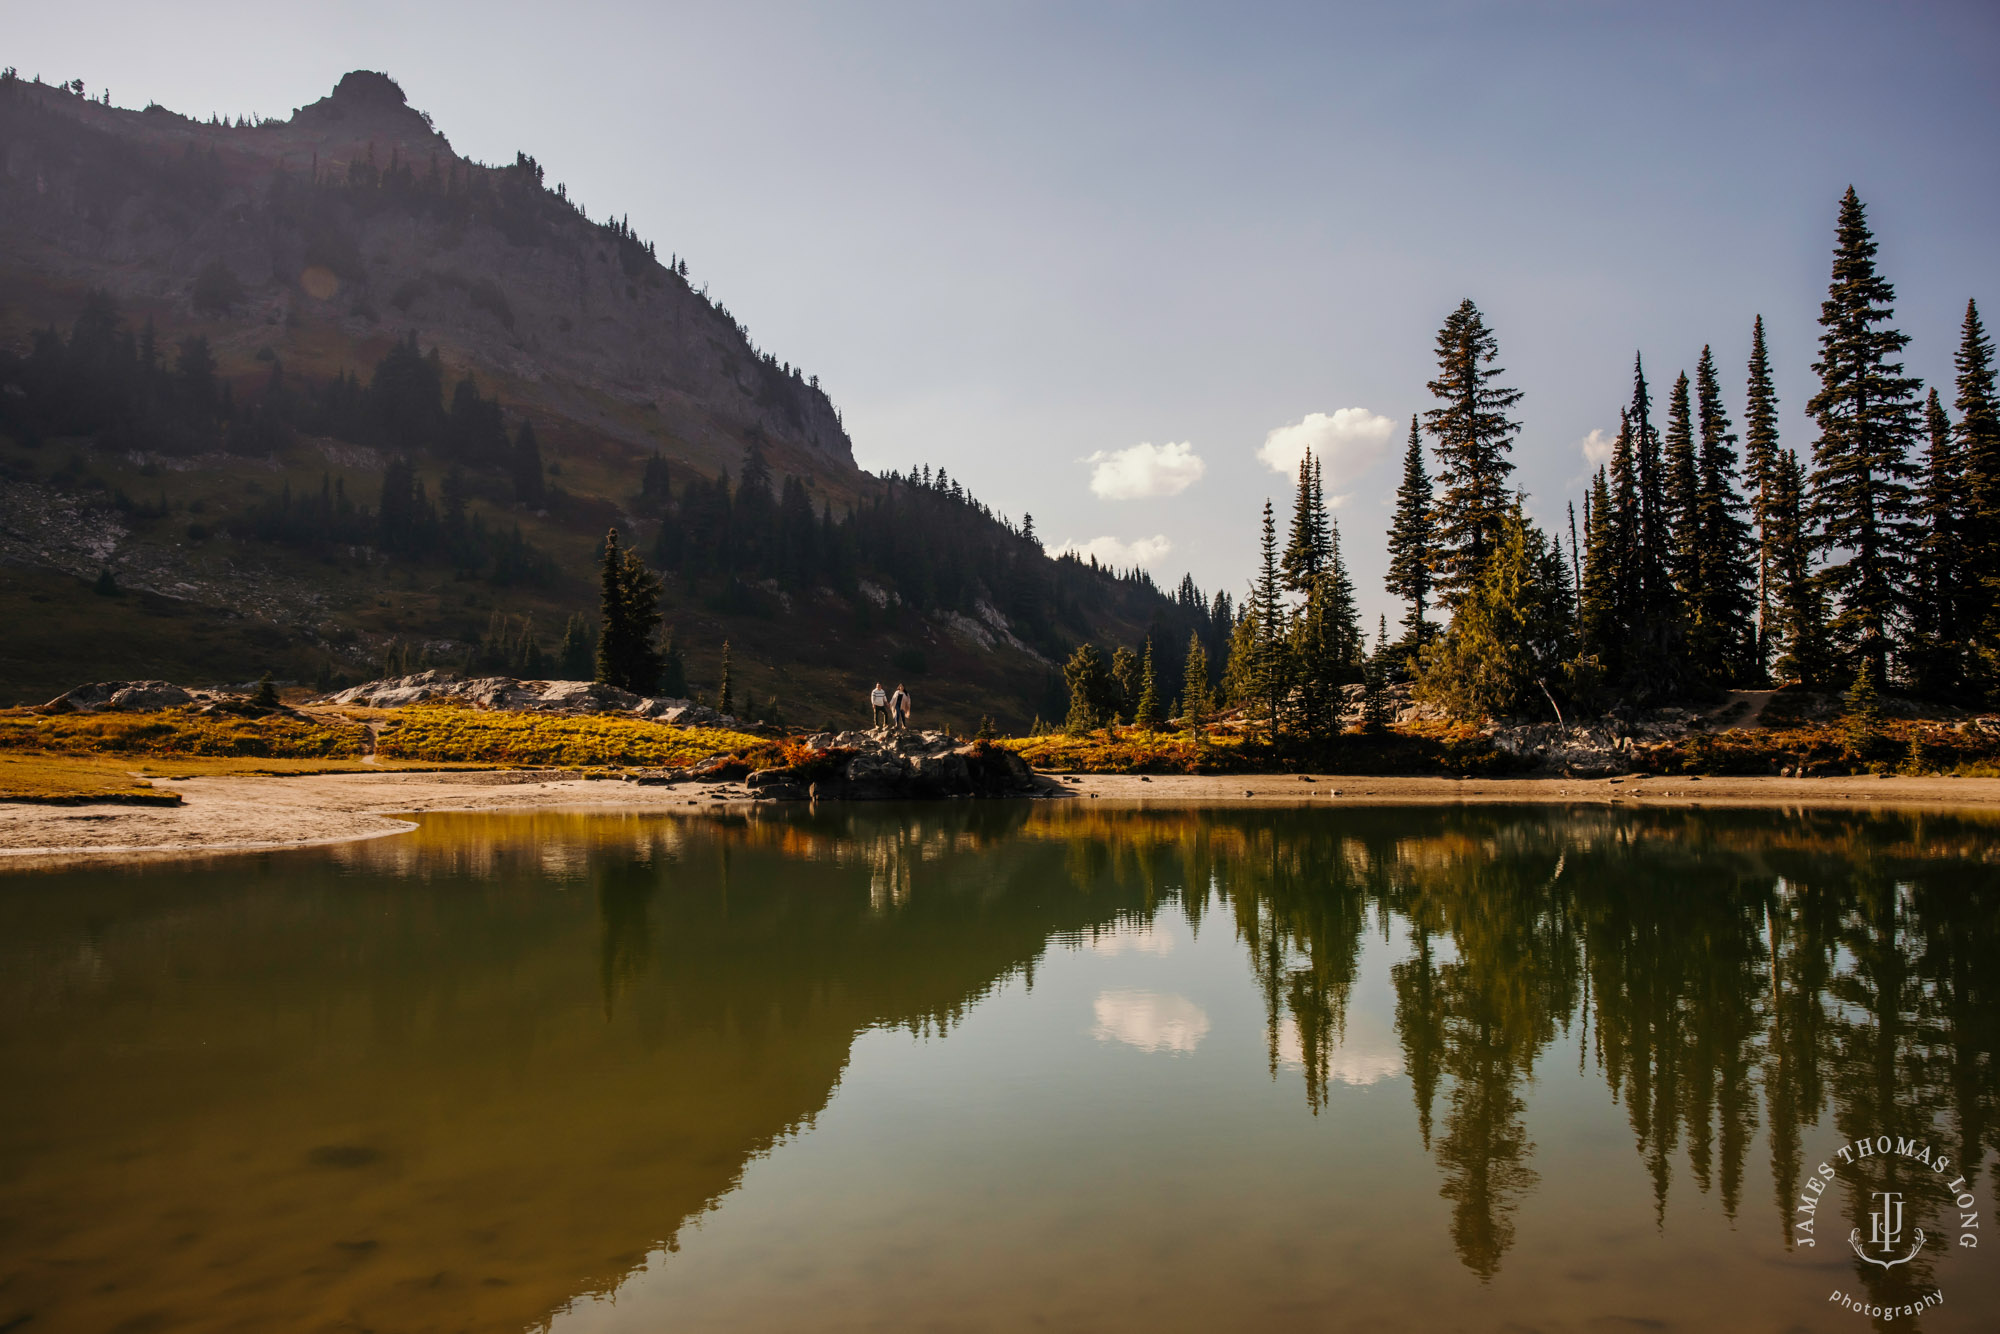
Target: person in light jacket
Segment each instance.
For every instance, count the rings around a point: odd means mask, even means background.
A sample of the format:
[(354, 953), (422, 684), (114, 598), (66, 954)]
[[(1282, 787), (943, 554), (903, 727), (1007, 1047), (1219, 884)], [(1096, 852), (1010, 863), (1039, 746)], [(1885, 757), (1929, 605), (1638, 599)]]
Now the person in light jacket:
[(903, 686), (900, 682), (890, 701), (890, 710), (894, 728), (898, 731), (908, 730), (911, 707), (911, 699)]
[(889, 697), (883, 686), (879, 682), (874, 685), (870, 695), (870, 701), (872, 709), (873, 728), (880, 731), (889, 725), (889, 715), (888, 711)]

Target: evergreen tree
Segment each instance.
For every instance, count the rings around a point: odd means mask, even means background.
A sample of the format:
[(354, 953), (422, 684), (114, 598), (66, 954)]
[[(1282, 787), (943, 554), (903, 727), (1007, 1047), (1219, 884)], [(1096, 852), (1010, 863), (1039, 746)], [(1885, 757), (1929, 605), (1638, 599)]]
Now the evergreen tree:
[(721, 646), (720, 675), (717, 710), (724, 715), (734, 715), (733, 698), (732, 658), (730, 641), (725, 640)]
[(1996, 401), (1993, 345), (1985, 333), (1975, 302), (1968, 301), (1959, 348), (1956, 354), (1955, 447), (1964, 495), (1963, 521), (1965, 572), (1960, 583), (1965, 597), (1960, 617), (1969, 642), (1968, 657), (1974, 691), (1989, 695), (2000, 682), (2000, 403)]
[(1509, 503), (1508, 478), (1514, 467), (1508, 456), (1519, 424), (1506, 415), (1521, 400), (1520, 391), (1494, 383), (1503, 372), (1497, 365), (1497, 340), (1469, 298), (1447, 318), (1436, 339), (1439, 375), (1426, 386), (1441, 405), (1423, 414), (1424, 426), (1436, 443), (1439, 493), (1435, 505), (1436, 577), (1446, 605), (1452, 608), (1479, 583), (1488, 558), (1497, 545)]
[(1762, 319), (1759, 314), (1754, 321), (1748, 373), (1745, 425), (1745, 480), (1751, 499), (1751, 520), (1756, 529), (1756, 640), (1753, 672), (1758, 680), (1766, 679), (1771, 660), (1772, 588), (1772, 513), (1779, 460), (1778, 404), (1772, 380)]
[(1503, 519), (1500, 543), (1479, 585), (1465, 598), (1439, 643), (1426, 653), (1417, 691), (1422, 697), (1442, 704), (1456, 716), (1468, 719), (1525, 714), (1552, 707), (1553, 685), (1560, 684), (1570, 651), (1572, 610), (1560, 570), (1563, 558), (1524, 517), (1517, 501)]
[(1327, 582), (1328, 616), (1333, 637), (1334, 662), (1341, 681), (1357, 680), (1366, 647), (1354, 585), (1342, 554), (1338, 526), (1328, 514), (1325, 529), (1328, 553), (1328, 566), (1323, 578)]
[(1182, 694), (1182, 716), (1184, 724), (1191, 728), (1198, 728), (1202, 720), (1213, 710), (1207, 653), (1198, 635), (1191, 635), (1186, 656)]
[(1928, 438), (1916, 506), (1918, 535), (1910, 614), (1910, 632), (1905, 656), (1911, 681), (1920, 694), (1939, 698), (1962, 688), (1964, 641), (1959, 616), (1965, 600), (1964, 577), (1966, 568), (1960, 530), (1961, 517), (1967, 507), (1955, 432), (1934, 388), (1928, 392), (1924, 411)]
[(1385, 616), (1379, 618), (1377, 638), (1374, 651), (1368, 655), (1364, 667), (1362, 713), (1362, 726), (1367, 732), (1378, 733), (1385, 730), (1390, 720), (1387, 695), (1389, 651)]
[(608, 532), (600, 565), (600, 610), (602, 619), (597, 646), (595, 680), (638, 694), (649, 694), (657, 688), (662, 660), (653, 638), (662, 618), (659, 606), (661, 583), (635, 552), (622, 548), (615, 528)]
[(1315, 460), (1308, 448), (1299, 465), (1294, 509), (1288, 541), (1280, 562), (1283, 589), (1296, 594), (1306, 594), (1329, 565), (1324, 507), (1316, 488)]
[(1618, 583), (1620, 576), (1618, 536), (1606, 469), (1600, 467), (1593, 477), (1585, 503), (1584, 548), (1579, 596), (1580, 606), (1579, 621), (1583, 653), (1605, 667), (1622, 662), (1621, 628)]
[(1260, 699), (1258, 681), (1259, 664), (1262, 654), (1262, 635), (1253, 603), (1233, 622), (1227, 643), (1227, 652), (1222, 680), (1222, 700), (1232, 706), (1248, 706)]
[(1698, 487), (1699, 483), (1694, 436), (1691, 384), (1684, 371), (1677, 379), (1670, 394), (1667, 428), (1663, 439), (1665, 471), (1662, 510), (1666, 534), (1670, 580), (1683, 606), (1691, 606), (1698, 600), (1700, 547)]
[(1290, 709), (1286, 727), (1310, 744), (1322, 744), (1339, 730), (1340, 686), (1347, 672), (1334, 579), (1330, 573), (1322, 573), (1308, 592), (1304, 604), (1292, 618), (1283, 652), (1288, 667), (1285, 692)]
[(1267, 498), (1262, 512), (1261, 566), (1253, 591), (1253, 608), (1256, 631), (1256, 655), (1251, 670), (1255, 698), (1265, 706), (1268, 734), (1275, 739), (1280, 727), (1280, 713), (1287, 686), (1285, 652), (1287, 627), (1281, 595), (1281, 573), (1278, 559), (1275, 521), (1271, 503)]
[(1414, 649), (1429, 641), (1431, 627), (1424, 616), (1433, 584), (1433, 570), (1436, 560), (1432, 486), (1426, 471), (1417, 418), (1413, 413), (1395, 514), (1388, 536), (1388, 592), (1410, 604), (1404, 621), (1405, 639)]
[(1697, 366), (1696, 395), (1700, 438), (1696, 500), (1695, 598), (1689, 619), (1694, 625), (1696, 669), (1714, 685), (1761, 681), (1761, 666), (1755, 657), (1753, 580), (1754, 560), (1753, 542), (1738, 488), (1736, 438), (1723, 405), (1712, 351), (1705, 345)]
[(1820, 359), (1813, 364), (1822, 386), (1807, 407), (1817, 426), (1809, 513), (1818, 526), (1817, 545), (1829, 558), (1821, 576), (1836, 610), (1829, 630), (1848, 674), (1866, 659), (1877, 680), (1886, 680), (1890, 656), (1899, 638), (1900, 602), (1906, 593), (1906, 573), (1914, 544), (1911, 445), (1916, 433), (1916, 380), (1905, 376), (1898, 356), (1909, 337), (1892, 327), (1894, 289), (1875, 269), (1876, 246), (1866, 222), (1865, 211), (1850, 185), (1841, 202), (1832, 279), (1821, 313)]
[(1063, 730), (1072, 735), (1084, 735), (1106, 725), (1115, 717), (1115, 683), (1100, 653), (1094, 645), (1086, 643), (1077, 648), (1063, 668), (1063, 677), (1069, 693), (1069, 706)]
[(1161, 712), (1158, 698), (1152, 641), (1149, 637), (1145, 642), (1139, 680), (1138, 695), (1133, 712), (1133, 723), (1138, 730), (1149, 733), (1157, 730)]
[[(1666, 469), (1660, 432), (1650, 422), (1651, 399), (1641, 360), (1635, 355), (1633, 390), (1624, 432), (1628, 475), (1612, 498), (1623, 511), (1619, 525), (1621, 531), (1620, 626), (1624, 654), (1618, 681), (1636, 699), (1675, 698), (1689, 685), (1682, 607), (1673, 578), (1674, 563)], [(1614, 469), (1621, 452), (1614, 446)]]
[(1109, 723), (1115, 723), (1131, 719), (1140, 689), (1140, 661), (1138, 655), (1128, 648), (1121, 646), (1114, 650), (1111, 661), (1110, 672), (1116, 687), (1115, 702), (1111, 716), (1105, 720)]
[(1770, 508), (1774, 622), (1773, 649), (1779, 653), (1773, 669), (1778, 680), (1794, 679), (1810, 689), (1824, 685), (1830, 668), (1822, 591), (1812, 569), (1812, 540), (1807, 526), (1804, 467), (1794, 451), (1782, 450), (1775, 464)]

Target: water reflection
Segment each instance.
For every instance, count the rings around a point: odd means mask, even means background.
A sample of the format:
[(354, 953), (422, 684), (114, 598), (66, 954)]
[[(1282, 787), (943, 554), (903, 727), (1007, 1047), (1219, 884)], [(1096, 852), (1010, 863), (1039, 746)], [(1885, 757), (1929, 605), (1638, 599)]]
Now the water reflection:
[[(1690, 1190), (1787, 1245), (1802, 1182), (1833, 1140), (1871, 1134), (1929, 1137), (1979, 1183), (1999, 1148), (2000, 937), (1994, 825), (1976, 818), (1901, 815), (1408, 809), (1096, 812), (1068, 805), (958, 807), (679, 821), (614, 816), (432, 817), (410, 838), (183, 868), (0, 880), (0, 1064), (22, 1096), (0, 1115), (0, 1329), (25, 1316), (54, 1329), (119, 1323), (523, 1328), (620, 1279), (730, 1194), (748, 1164), (812, 1126), (840, 1085), (856, 1034), (879, 1028), (950, 1034), (996, 986), (1032, 978), (1053, 941), (1114, 961), (1170, 957), (1175, 923), (1233, 934), (1261, 998), (1269, 1075), (1297, 1073), (1320, 1135), (1341, 1092), (1404, 1079), (1458, 1265), (1487, 1281), (1506, 1268), (1545, 1168), (1564, 1150), (1529, 1115), (1538, 1070), (1583, 1069), (1621, 1106), (1662, 1226), (1675, 1192)], [(1194, 997), (1121, 984), (1096, 991), (1090, 1033), (1110, 1047), (1195, 1059), (1216, 1046), (1214, 1019)], [(1355, 1011), (1359, 963), (1370, 939), (1395, 943), (1392, 1023)], [(1848, 1260), (1852, 1290), (1889, 1305), (1933, 1282), (1935, 1252), (1893, 1271)], [(1858, 1219), (1907, 1165), (1882, 1159), (1842, 1178), (1841, 1217)], [(1914, 1192), (1910, 1225), (1942, 1233), (1952, 1222)], [(1769, 1201), (1743, 1199), (1758, 1152), (1768, 1155)]]

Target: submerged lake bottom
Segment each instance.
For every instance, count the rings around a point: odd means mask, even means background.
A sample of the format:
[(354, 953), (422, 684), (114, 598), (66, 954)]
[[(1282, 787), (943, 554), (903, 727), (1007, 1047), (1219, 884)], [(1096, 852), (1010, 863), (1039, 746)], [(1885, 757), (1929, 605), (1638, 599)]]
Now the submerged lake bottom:
[(1992, 1329), (1999, 1318), (2000, 823), (1975, 813), (1505, 807), (1094, 810), (1063, 803), (959, 804), (716, 815), (425, 816), (414, 834), (313, 850), (0, 877), (0, 1330), (1712, 1330)]

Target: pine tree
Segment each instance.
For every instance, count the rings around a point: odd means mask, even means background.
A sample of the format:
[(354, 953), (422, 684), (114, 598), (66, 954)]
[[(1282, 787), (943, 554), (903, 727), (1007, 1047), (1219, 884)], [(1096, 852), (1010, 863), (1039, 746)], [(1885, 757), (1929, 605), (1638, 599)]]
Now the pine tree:
[(1378, 622), (1378, 634), (1373, 653), (1368, 654), (1364, 668), (1362, 712), (1362, 726), (1367, 732), (1378, 733), (1385, 730), (1390, 720), (1387, 693), (1389, 662), (1389, 646), (1387, 637), (1386, 616), (1381, 616)]
[(1207, 653), (1198, 634), (1190, 636), (1186, 657), (1182, 693), (1182, 716), (1184, 725), (1192, 729), (1198, 729), (1202, 720), (1213, 710)]
[(1138, 698), (1134, 708), (1133, 721), (1136, 728), (1142, 732), (1149, 733), (1157, 730), (1161, 712), (1157, 690), (1152, 642), (1150, 636), (1145, 642), (1140, 677)]
[(1114, 650), (1109, 671), (1116, 685), (1116, 700), (1112, 715), (1105, 721), (1115, 723), (1131, 718), (1138, 697), (1140, 665), (1139, 657), (1128, 648), (1121, 646)]
[(731, 645), (726, 639), (721, 646), (720, 677), (717, 710), (725, 716), (734, 714)]
[(1526, 519), (1516, 501), (1503, 518), (1501, 541), (1478, 587), (1464, 601), (1439, 643), (1425, 657), (1425, 668), (1416, 686), (1421, 697), (1438, 702), (1464, 720), (1522, 714), (1548, 709), (1570, 653), (1573, 611), (1566, 593), (1567, 579), (1561, 575), (1562, 555)]
[(1917, 431), (1915, 394), (1920, 382), (1904, 375), (1898, 356), (1910, 339), (1892, 326), (1894, 289), (1875, 269), (1876, 246), (1866, 222), (1865, 211), (1851, 185), (1841, 201), (1832, 278), (1821, 315), (1820, 359), (1813, 364), (1822, 386), (1807, 405), (1817, 427), (1809, 513), (1818, 526), (1817, 545), (1829, 558), (1821, 576), (1836, 609), (1830, 630), (1847, 675), (1865, 658), (1878, 681), (1887, 680), (1889, 660), (1899, 638), (1900, 603), (1906, 592), (1906, 572), (1914, 544), (1911, 445)]
[(1508, 479), (1514, 467), (1508, 456), (1519, 424), (1506, 415), (1521, 400), (1520, 391), (1493, 383), (1504, 373), (1497, 365), (1497, 340), (1469, 298), (1447, 318), (1436, 339), (1439, 375), (1426, 386), (1441, 405), (1423, 414), (1424, 427), (1437, 443), (1439, 493), (1435, 505), (1436, 577), (1446, 605), (1453, 608), (1479, 582), (1490, 554), (1496, 548), (1510, 502)]
[(1754, 654), (1754, 674), (1757, 680), (1768, 679), (1772, 650), (1772, 510), (1779, 457), (1778, 404), (1772, 380), (1762, 319), (1758, 314), (1753, 325), (1752, 347), (1748, 367), (1745, 427), (1745, 481), (1751, 500), (1751, 520), (1756, 530), (1756, 642)]
[(622, 548), (615, 528), (608, 532), (600, 565), (600, 610), (602, 618), (596, 653), (595, 680), (638, 694), (650, 694), (656, 689), (660, 674), (660, 654), (652, 639), (662, 620), (659, 604), (661, 583), (635, 552)]
[(1341, 551), (1338, 527), (1328, 515), (1324, 528), (1328, 557), (1321, 579), (1324, 584), (1334, 669), (1342, 681), (1354, 680), (1365, 654), (1365, 644), (1354, 586)]
[(1115, 684), (1096, 646), (1086, 643), (1077, 648), (1063, 668), (1063, 676), (1069, 695), (1069, 706), (1063, 730), (1071, 735), (1082, 736), (1103, 727), (1115, 717)]
[(1691, 386), (1685, 371), (1677, 378), (1670, 395), (1667, 427), (1664, 435), (1663, 524), (1666, 531), (1669, 577), (1682, 605), (1690, 606), (1699, 600), (1699, 483), (1694, 437)]
[[(1660, 433), (1650, 424), (1651, 399), (1641, 360), (1635, 355), (1633, 392), (1624, 432), (1629, 472), (1612, 499), (1623, 511), (1620, 522), (1622, 540), (1620, 618), (1624, 650), (1620, 682), (1638, 700), (1679, 697), (1689, 684), (1681, 600), (1674, 585), (1672, 539), (1665, 464)], [(1614, 447), (1614, 468), (1620, 452)]]
[(1413, 413), (1395, 514), (1388, 536), (1388, 592), (1410, 604), (1404, 621), (1405, 637), (1413, 649), (1428, 641), (1431, 628), (1424, 616), (1433, 584), (1432, 570), (1436, 560), (1432, 486), (1426, 471), (1417, 418)]
[(1280, 728), (1280, 709), (1287, 687), (1285, 652), (1287, 627), (1281, 595), (1281, 573), (1278, 559), (1275, 520), (1271, 502), (1267, 499), (1264, 505), (1260, 546), (1261, 564), (1252, 599), (1256, 632), (1256, 655), (1252, 667), (1252, 682), (1256, 698), (1265, 705), (1269, 735), (1275, 738)]
[(1956, 354), (1956, 450), (1964, 494), (1963, 520), (1965, 572), (1960, 582), (1965, 595), (1961, 618), (1969, 643), (1967, 656), (1973, 691), (1989, 695), (2000, 682), (2000, 402), (1996, 402), (1994, 352), (1974, 302), (1968, 301), (1959, 349)]
[(1287, 544), (1280, 561), (1281, 583), (1286, 591), (1302, 595), (1308, 592), (1328, 565), (1328, 555), (1323, 504), (1317, 494), (1315, 483), (1315, 461), (1309, 448), (1302, 458), (1299, 468), (1293, 515)]
[(1696, 669), (1714, 685), (1761, 681), (1761, 669), (1755, 658), (1753, 581), (1754, 573), (1753, 543), (1738, 488), (1736, 438), (1723, 405), (1712, 351), (1705, 345), (1696, 370), (1696, 402), (1700, 438), (1696, 500), (1696, 599), (1690, 618), (1695, 628)]
[(1794, 451), (1782, 450), (1774, 466), (1770, 512), (1774, 614), (1773, 648), (1779, 653), (1773, 670), (1778, 679), (1795, 679), (1810, 689), (1824, 686), (1830, 667), (1822, 590), (1812, 568), (1812, 541), (1807, 528), (1804, 467)]
[(1937, 698), (1962, 688), (1964, 644), (1959, 616), (1965, 601), (1964, 577), (1966, 569), (1960, 534), (1961, 517), (1967, 508), (1955, 432), (1934, 388), (1928, 394), (1924, 411), (1928, 438), (1916, 507), (1919, 534), (1910, 611), (1910, 633), (1905, 655), (1912, 683), (1920, 694)]
[(1597, 660), (1602, 667), (1622, 662), (1621, 627), (1619, 612), (1619, 549), (1610, 489), (1605, 469), (1600, 467), (1592, 479), (1585, 506), (1584, 547), (1579, 597), (1579, 624), (1584, 654)]

